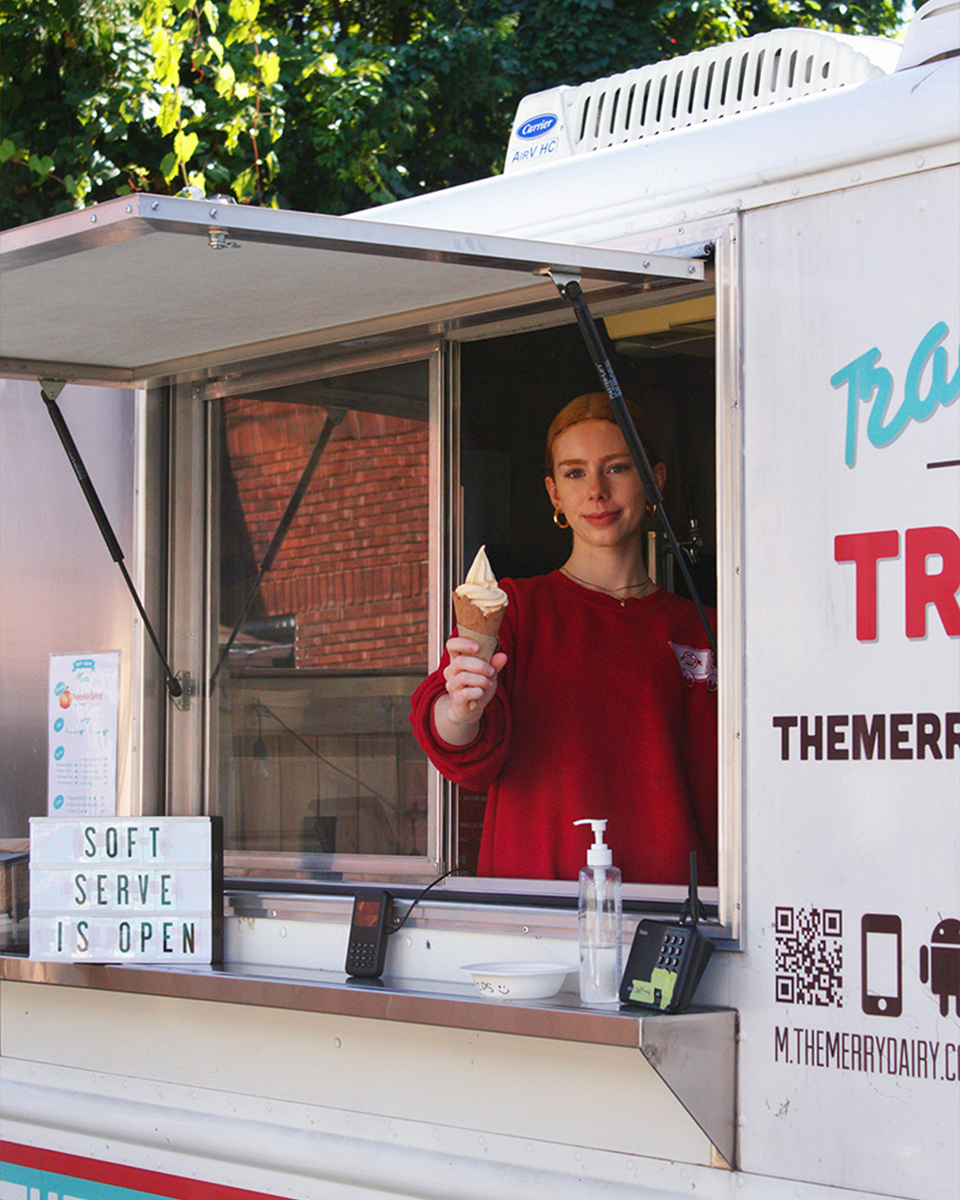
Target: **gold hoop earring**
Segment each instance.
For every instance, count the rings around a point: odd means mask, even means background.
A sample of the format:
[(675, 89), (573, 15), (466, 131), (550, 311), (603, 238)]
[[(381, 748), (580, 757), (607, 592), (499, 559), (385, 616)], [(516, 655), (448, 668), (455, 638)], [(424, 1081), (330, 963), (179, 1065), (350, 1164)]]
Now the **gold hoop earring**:
[[(566, 517), (561, 508), (557, 507), (554, 511), (553, 517), (553, 521), (556, 526), (561, 529), (565, 529), (569, 528), (569, 522)], [(562, 523), (559, 517), (564, 516), (564, 520)]]

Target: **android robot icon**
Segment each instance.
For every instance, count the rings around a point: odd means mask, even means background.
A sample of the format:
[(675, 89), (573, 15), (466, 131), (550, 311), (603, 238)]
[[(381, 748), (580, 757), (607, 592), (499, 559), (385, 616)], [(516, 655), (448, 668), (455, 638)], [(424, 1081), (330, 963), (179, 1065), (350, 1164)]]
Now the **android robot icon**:
[(930, 946), (925, 945), (920, 948), (920, 978), (922, 983), (929, 982), (932, 992), (939, 997), (940, 1015), (947, 1016), (951, 996), (958, 1015), (960, 1017), (960, 921), (951, 918), (940, 921), (932, 933)]

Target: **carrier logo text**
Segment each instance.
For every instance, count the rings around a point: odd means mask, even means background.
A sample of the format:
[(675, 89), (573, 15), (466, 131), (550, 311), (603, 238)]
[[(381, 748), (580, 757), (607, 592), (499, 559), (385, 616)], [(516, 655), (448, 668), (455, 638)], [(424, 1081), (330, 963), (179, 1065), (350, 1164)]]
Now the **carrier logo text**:
[(518, 137), (525, 140), (530, 140), (538, 138), (546, 134), (557, 125), (559, 119), (556, 114), (544, 113), (529, 119), (519, 126), (516, 132)]

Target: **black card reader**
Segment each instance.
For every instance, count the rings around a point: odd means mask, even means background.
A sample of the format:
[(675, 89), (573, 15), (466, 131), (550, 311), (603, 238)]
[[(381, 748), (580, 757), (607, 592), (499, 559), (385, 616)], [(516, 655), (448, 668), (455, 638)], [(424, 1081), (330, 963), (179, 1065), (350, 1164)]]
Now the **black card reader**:
[(391, 931), (393, 908), (393, 897), (389, 892), (378, 889), (361, 889), (356, 892), (349, 934), (345, 966), (346, 973), (353, 977), (375, 979), (381, 975), (385, 961), (387, 937)]
[(679, 922), (674, 924), (652, 920), (641, 920), (636, 930), (620, 986), (620, 998), (623, 1003), (668, 1012), (679, 1012), (689, 1007), (713, 948), (712, 943), (697, 927), (701, 909), (697, 894), (695, 853), (691, 853), (691, 873), (690, 892)]

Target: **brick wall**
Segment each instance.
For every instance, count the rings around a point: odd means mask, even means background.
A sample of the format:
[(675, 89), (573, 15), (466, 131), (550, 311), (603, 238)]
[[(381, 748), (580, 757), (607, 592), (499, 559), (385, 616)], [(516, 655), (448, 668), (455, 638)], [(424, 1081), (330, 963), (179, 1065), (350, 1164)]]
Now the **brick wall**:
[[(263, 615), (296, 614), (296, 666), (347, 670), (373, 668), (387, 671), (408, 666), (426, 671), (428, 552), (428, 427), (421, 422), (352, 410), (335, 428), (295, 520), (262, 587)], [(279, 523), (323, 424), (324, 412), (319, 408), (241, 399), (225, 404), (227, 450), (250, 543), (252, 570), (259, 563)]]

